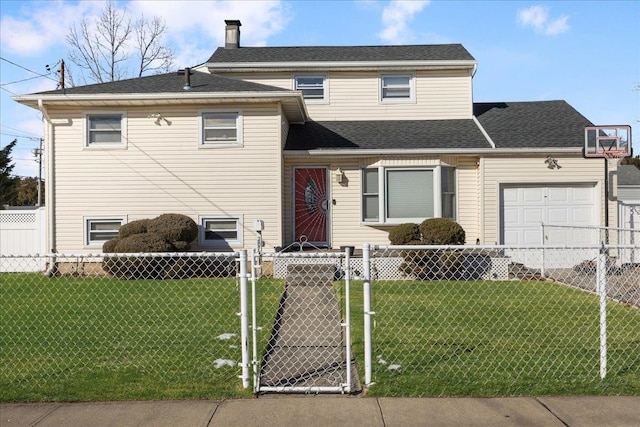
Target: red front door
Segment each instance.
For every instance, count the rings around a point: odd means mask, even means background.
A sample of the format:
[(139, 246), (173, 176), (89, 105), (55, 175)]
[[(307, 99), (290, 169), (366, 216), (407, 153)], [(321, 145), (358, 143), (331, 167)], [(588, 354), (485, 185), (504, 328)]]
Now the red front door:
[(309, 242), (316, 245), (321, 244), (327, 244), (327, 218), (328, 210), (327, 187), (327, 168), (319, 167), (315, 168), (296, 168), (294, 171), (294, 203), (295, 207), (294, 220), (295, 242)]

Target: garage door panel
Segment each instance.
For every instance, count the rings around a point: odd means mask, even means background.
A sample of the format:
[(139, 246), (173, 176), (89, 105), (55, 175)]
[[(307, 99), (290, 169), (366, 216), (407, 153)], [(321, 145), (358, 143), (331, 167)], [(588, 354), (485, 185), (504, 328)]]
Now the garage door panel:
[(544, 210), (538, 207), (535, 208), (527, 207), (523, 209), (522, 221), (521, 225), (528, 226), (535, 225), (539, 226), (542, 223)]
[(526, 187), (522, 189), (523, 193), (523, 204), (533, 204), (537, 205), (541, 203), (544, 199), (543, 188), (538, 188), (534, 187), (526, 188)]
[(550, 207), (547, 211), (547, 222), (554, 224), (568, 224), (570, 220), (571, 215), (570, 208), (564, 207)]
[[(503, 186), (501, 203), (502, 215), (502, 229), (503, 243), (522, 246), (542, 244), (541, 223), (562, 226), (594, 225), (598, 223), (598, 208), (595, 186), (591, 184), (525, 184)], [(584, 231), (567, 228), (554, 228), (546, 233), (544, 243), (550, 245), (578, 245), (592, 242), (592, 236)], [(565, 252), (562, 260), (556, 260), (566, 263), (569, 268), (582, 260), (583, 255), (575, 253), (576, 259), (572, 258), (573, 252), (569, 254)], [(531, 259), (527, 259), (525, 264), (533, 268), (541, 268)], [(510, 256), (520, 256), (514, 253)]]
[(573, 207), (571, 214), (571, 222), (575, 225), (594, 225), (592, 220), (593, 214), (593, 207)]

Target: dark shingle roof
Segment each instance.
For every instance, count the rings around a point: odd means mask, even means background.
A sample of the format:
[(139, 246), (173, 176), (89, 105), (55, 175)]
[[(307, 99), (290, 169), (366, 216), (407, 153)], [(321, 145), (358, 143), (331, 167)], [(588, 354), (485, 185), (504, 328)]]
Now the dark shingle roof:
[(291, 125), (285, 147), (286, 150), (356, 149), (442, 149), (440, 150), (467, 148), (472, 149), (489, 149), (490, 145), (472, 120), (388, 120), (386, 121), (347, 121), (311, 122), (301, 125)]
[(518, 102), (486, 103), (474, 103), (474, 114), (492, 139), (498, 149), (503, 148), (572, 148), (581, 149), (584, 145), (584, 127), (594, 125), (565, 101), (559, 100), (557, 101)]
[(635, 185), (640, 186), (640, 170), (634, 165), (621, 165), (617, 167), (618, 179), (618, 185)]
[(176, 72), (104, 83), (94, 84), (44, 92), (39, 94), (55, 95), (60, 94), (77, 95), (93, 94), (97, 95), (104, 94), (149, 94), (154, 93), (223, 92), (255, 92), (284, 91), (281, 88), (213, 75), (206, 73), (193, 71), (191, 75), (191, 88), (188, 92), (183, 89), (185, 82), (185, 76)]
[(281, 62), (334, 62), (357, 61), (419, 61), (430, 60), (434, 61), (445, 60), (474, 60), (473, 56), (460, 44), (445, 44), (441, 45), (406, 45), (384, 46), (324, 46), (302, 47), (244, 47), (233, 49), (218, 48), (209, 59), (208, 63)]

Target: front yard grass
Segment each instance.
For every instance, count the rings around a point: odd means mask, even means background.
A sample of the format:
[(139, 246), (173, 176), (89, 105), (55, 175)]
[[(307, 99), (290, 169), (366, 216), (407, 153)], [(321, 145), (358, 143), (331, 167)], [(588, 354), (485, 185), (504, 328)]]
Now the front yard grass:
[[(243, 389), (239, 377), (240, 348), (239, 325), (239, 292), (236, 279), (135, 280), (71, 277), (47, 278), (39, 274), (0, 274), (0, 401), (65, 401), (228, 398), (252, 396), (251, 388)], [(281, 287), (277, 282), (263, 284), (266, 289)]]
[[(368, 393), (374, 396), (483, 396), (605, 394), (640, 394), (640, 309), (613, 302), (608, 302), (608, 372), (605, 379), (600, 380), (599, 301), (597, 296), (556, 283), (539, 281), (379, 281), (372, 284), (373, 336), (373, 384)], [(360, 359), (363, 353), (362, 332), (362, 283), (355, 281), (352, 285), (353, 305), (357, 304), (352, 321), (355, 352)], [(362, 381), (363, 368), (359, 361)]]

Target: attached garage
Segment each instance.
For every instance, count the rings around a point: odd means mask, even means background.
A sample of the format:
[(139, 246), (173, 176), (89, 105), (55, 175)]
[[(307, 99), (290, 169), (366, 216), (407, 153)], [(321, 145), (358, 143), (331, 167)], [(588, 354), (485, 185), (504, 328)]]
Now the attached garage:
[[(500, 203), (500, 233), (501, 243), (515, 246), (546, 245), (561, 245), (565, 246), (593, 244), (597, 241), (597, 232), (584, 229), (546, 227), (543, 243), (542, 224), (548, 225), (574, 227), (579, 226), (599, 226), (599, 200), (594, 183), (581, 183), (559, 184), (510, 184), (501, 186)], [(592, 254), (586, 254), (575, 251), (564, 251), (546, 259), (552, 259), (555, 267), (569, 267), (590, 258)], [(532, 251), (517, 261), (533, 268), (541, 268), (543, 256), (542, 252)]]

